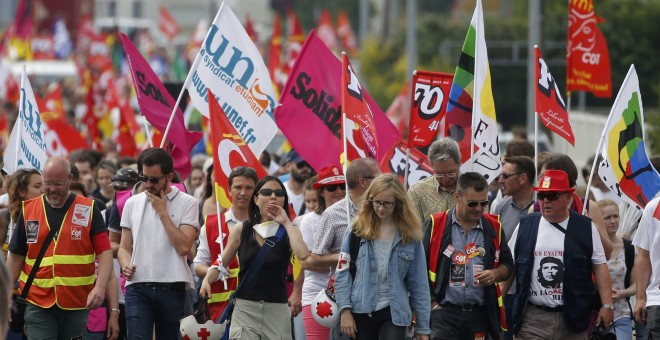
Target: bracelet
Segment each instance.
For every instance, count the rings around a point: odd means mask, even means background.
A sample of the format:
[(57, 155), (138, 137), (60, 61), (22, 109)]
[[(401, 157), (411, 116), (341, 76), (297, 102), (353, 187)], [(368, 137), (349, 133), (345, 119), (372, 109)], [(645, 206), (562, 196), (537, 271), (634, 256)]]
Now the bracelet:
[(119, 314), (121, 313), (119, 308), (112, 308), (111, 307), (110, 312), (115, 312), (115, 311)]
[(432, 311), (439, 309), (440, 309), (440, 304), (436, 305), (436, 306), (432, 308)]

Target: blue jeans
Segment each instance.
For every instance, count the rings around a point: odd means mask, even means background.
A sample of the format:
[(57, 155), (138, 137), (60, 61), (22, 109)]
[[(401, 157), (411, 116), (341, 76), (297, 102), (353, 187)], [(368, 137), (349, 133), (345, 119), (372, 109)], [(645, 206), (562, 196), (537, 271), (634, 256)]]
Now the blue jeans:
[(630, 317), (621, 317), (614, 321), (610, 328), (608, 332), (616, 335), (617, 340), (631, 340), (632, 338), (633, 323)]
[(181, 339), (179, 324), (179, 320), (184, 317), (185, 297), (185, 287), (186, 283), (179, 282), (177, 283), (139, 283), (131, 284), (126, 287), (125, 303), (127, 332), (127, 339), (149, 340), (153, 340), (153, 331), (155, 330), (157, 339), (171, 339), (176, 340)]

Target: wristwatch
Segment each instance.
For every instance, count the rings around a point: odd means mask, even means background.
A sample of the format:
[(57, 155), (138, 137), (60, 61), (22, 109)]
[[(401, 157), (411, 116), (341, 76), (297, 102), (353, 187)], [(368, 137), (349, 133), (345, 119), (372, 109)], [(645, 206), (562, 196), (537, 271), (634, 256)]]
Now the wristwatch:
[(120, 309), (118, 308), (112, 308), (111, 307), (110, 312), (114, 312), (113, 311), (118, 313), (119, 315), (120, 313)]
[(612, 304), (603, 304), (602, 307), (605, 308), (612, 310), (614, 310), (614, 305)]

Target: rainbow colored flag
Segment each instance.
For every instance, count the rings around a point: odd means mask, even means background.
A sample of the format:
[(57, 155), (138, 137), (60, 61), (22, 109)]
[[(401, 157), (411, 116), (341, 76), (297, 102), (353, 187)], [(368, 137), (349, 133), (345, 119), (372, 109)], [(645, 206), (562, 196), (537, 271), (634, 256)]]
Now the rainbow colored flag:
[(651, 164), (647, 155), (644, 140), (644, 122), (643, 109), (638, 78), (633, 64), (630, 69), (621, 87), (609, 116), (603, 132), (603, 142), (600, 150), (603, 160), (599, 165), (598, 173), (605, 184), (623, 200), (640, 208), (644, 208), (649, 201), (660, 191), (660, 176)]

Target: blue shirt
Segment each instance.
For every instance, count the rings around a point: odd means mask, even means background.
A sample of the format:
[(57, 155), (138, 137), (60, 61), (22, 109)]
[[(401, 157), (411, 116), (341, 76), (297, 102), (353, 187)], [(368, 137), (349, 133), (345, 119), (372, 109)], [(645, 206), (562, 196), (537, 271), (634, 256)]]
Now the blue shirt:
[[(474, 265), (480, 265), (483, 271), (484, 265), (484, 256), (480, 254), (471, 258), (467, 257), (469, 261), (465, 266), (465, 284), (462, 286), (453, 286), (451, 283), (451, 275), (447, 283), (446, 292), (441, 304), (448, 303), (458, 305), (470, 304), (485, 305), (483, 286), (474, 285)], [(477, 248), (484, 249), (484, 241), (483, 228), (481, 224), (481, 220), (479, 220), (479, 224), (469, 230), (466, 234), (462, 226), (456, 221), (455, 210), (452, 211), (451, 242), (455, 249), (452, 258), (460, 251), (467, 256), (465, 246), (475, 242)]]

